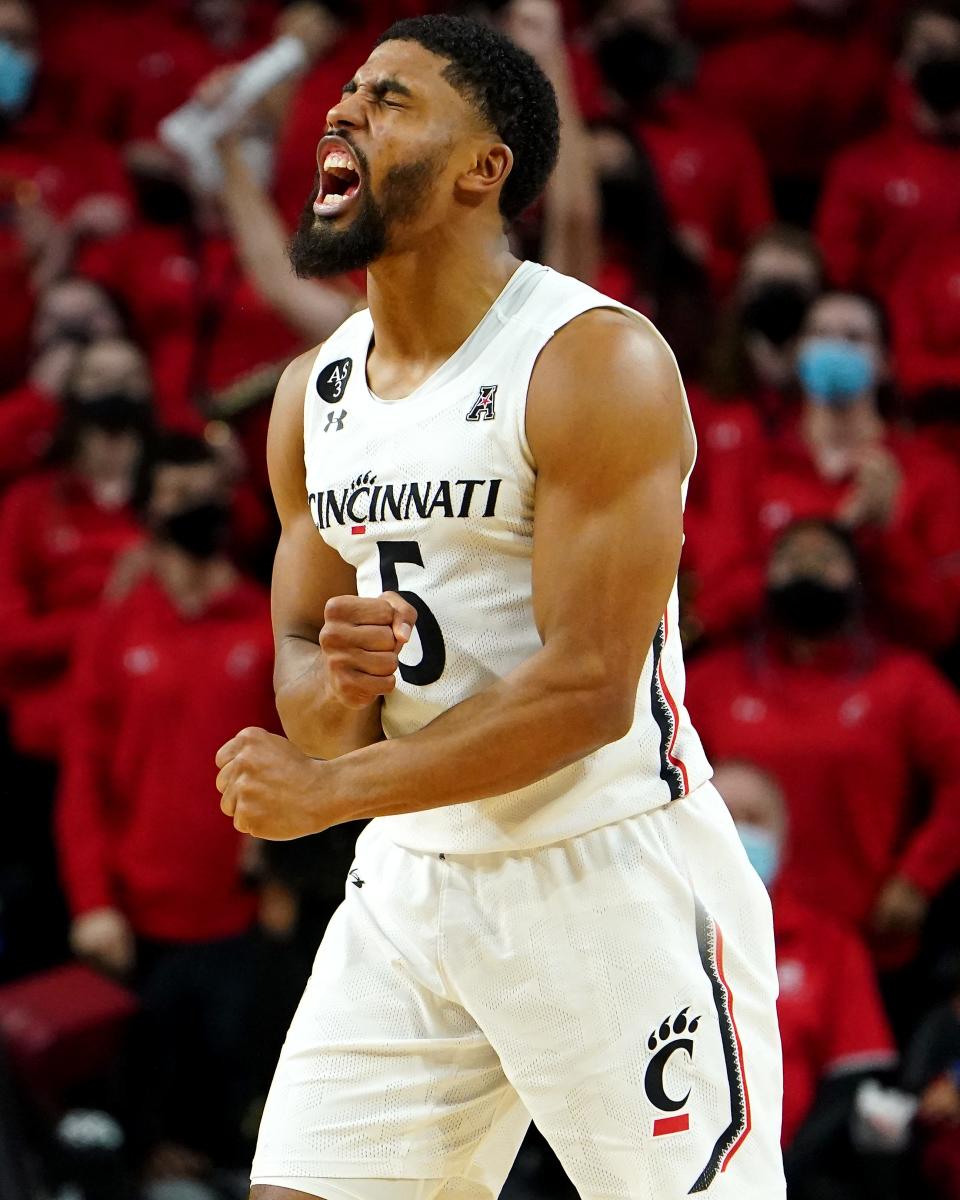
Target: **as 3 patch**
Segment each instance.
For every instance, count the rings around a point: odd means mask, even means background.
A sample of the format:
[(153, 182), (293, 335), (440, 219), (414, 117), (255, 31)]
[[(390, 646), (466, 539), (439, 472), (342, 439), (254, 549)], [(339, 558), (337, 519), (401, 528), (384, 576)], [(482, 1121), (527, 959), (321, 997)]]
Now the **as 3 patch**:
[(327, 364), (319, 372), (316, 382), (316, 390), (321, 399), (328, 403), (333, 404), (339, 402), (343, 396), (352, 371), (352, 359), (344, 358)]

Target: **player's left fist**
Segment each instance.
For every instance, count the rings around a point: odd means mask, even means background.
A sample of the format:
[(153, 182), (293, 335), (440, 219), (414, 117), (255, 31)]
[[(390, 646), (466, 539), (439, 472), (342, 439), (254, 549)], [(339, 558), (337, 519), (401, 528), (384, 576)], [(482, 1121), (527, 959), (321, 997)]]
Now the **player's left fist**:
[(221, 795), (221, 810), (234, 821), (236, 830), (269, 840), (288, 840), (318, 832), (337, 822), (323, 817), (320, 802), (322, 761), (307, 757), (286, 739), (258, 728), (246, 728), (219, 749), (215, 763), (220, 768), (216, 783)]

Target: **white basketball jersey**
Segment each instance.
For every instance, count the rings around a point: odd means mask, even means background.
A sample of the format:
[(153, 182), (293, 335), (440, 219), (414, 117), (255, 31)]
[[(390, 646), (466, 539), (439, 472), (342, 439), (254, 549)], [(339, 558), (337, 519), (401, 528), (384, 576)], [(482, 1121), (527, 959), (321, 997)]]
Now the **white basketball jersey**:
[[(588, 309), (624, 307), (584, 284), (528, 261), (514, 273), (502, 293), (461, 348), (407, 398), (389, 403), (379, 399), (367, 388), (366, 365), (373, 329), (368, 310), (352, 315), (320, 348), (307, 386), (304, 415), (306, 482), (310, 511), (323, 539), (356, 569), (359, 596), (398, 591), (419, 610), (414, 635), (401, 655), (398, 686), (383, 702), (382, 723), (387, 738), (412, 734), (448, 709), (503, 678), (542, 648), (533, 610), (532, 563), (536, 466), (524, 432), (528, 384), (538, 355), (557, 330)], [(399, 845), (423, 851), (470, 853), (528, 848), (561, 840), (675, 800), (711, 777), (710, 767), (684, 707), (684, 669), (677, 625), (677, 594), (675, 585), (639, 680), (633, 725), (628, 735), (529, 787), (492, 798), (377, 819), (385, 833)]]

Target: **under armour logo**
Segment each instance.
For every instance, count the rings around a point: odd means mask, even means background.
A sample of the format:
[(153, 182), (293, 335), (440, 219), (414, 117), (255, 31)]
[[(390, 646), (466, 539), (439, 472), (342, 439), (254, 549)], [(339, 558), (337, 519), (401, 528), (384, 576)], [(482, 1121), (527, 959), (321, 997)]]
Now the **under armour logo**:
[(495, 398), (498, 385), (484, 385), (480, 387), (478, 395), (466, 417), (466, 421), (477, 422), (481, 420), (492, 420), (495, 416)]
[(328, 413), (326, 424), (323, 431), (328, 433), (332, 428), (336, 431), (342, 430), (344, 426), (344, 422), (347, 414), (346, 410), (340, 410), (340, 413), (332, 412)]
[(354, 868), (347, 873), (350, 880), (356, 887), (361, 888), (364, 886), (365, 881), (361, 879), (357, 870)]

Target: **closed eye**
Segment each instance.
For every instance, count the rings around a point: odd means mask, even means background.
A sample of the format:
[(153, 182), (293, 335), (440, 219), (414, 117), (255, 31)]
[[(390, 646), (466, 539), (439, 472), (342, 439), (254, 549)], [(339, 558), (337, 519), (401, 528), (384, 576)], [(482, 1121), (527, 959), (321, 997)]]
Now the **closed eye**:
[(356, 80), (349, 81), (342, 89), (343, 94), (354, 94), (363, 86), (374, 100), (392, 107), (404, 107), (403, 103), (399, 103), (394, 99), (389, 101), (387, 97), (395, 97), (408, 98), (412, 97), (412, 93), (408, 87), (397, 79), (391, 77), (372, 81), (364, 84), (358, 84)]

